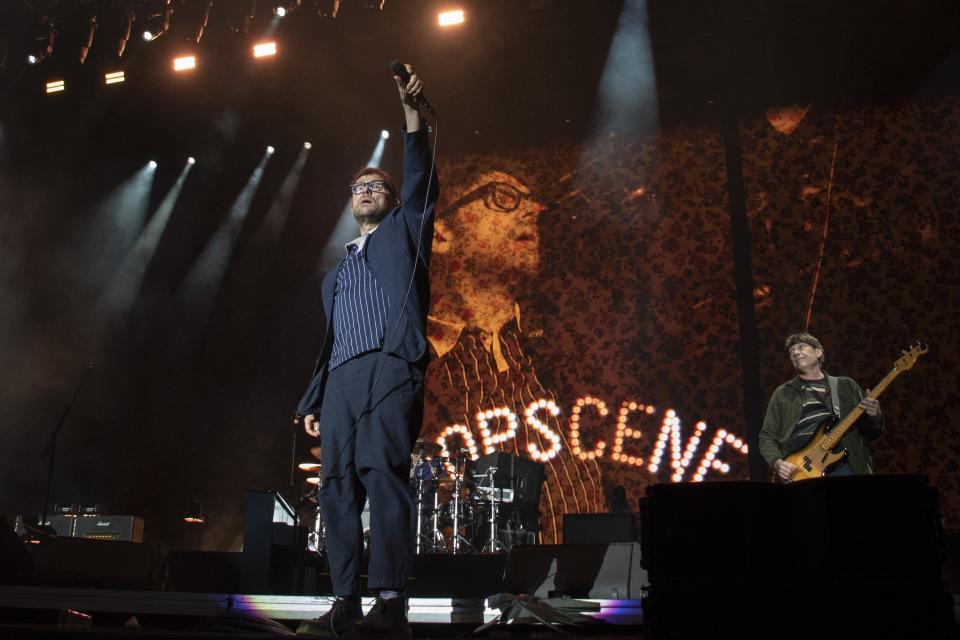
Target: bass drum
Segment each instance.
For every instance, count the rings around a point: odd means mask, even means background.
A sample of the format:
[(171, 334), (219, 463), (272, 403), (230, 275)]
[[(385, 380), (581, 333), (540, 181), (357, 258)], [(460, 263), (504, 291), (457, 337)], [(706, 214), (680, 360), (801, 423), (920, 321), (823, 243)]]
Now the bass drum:
[(454, 531), (454, 500), (440, 506), (437, 526), (443, 541), (442, 548), (444, 552), (470, 553), (479, 549), (476, 545), (478, 533), (475, 508), (472, 500), (460, 500), (458, 505), (457, 534), (455, 540)]

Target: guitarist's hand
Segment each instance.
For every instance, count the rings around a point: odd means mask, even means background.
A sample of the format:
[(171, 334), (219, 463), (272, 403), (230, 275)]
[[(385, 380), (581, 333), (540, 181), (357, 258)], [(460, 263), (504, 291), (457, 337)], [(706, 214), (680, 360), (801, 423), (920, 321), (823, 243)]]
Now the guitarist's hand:
[(789, 482), (794, 473), (798, 470), (797, 466), (782, 459), (776, 461), (773, 465), (773, 469), (779, 479), (784, 482)]
[[(877, 399), (868, 396), (863, 398), (858, 405), (866, 414), (872, 418), (878, 417), (881, 413), (880, 403)], [(869, 390), (867, 392), (869, 395)]]

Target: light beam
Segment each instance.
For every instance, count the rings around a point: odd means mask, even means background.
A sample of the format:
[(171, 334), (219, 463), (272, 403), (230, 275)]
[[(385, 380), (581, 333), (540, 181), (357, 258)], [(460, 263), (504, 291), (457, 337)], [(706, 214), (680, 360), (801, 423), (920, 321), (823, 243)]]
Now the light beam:
[(212, 307), (216, 294), (223, 282), (238, 239), (263, 175), (267, 163), (272, 154), (266, 151), (245, 185), (232, 204), (228, 215), (210, 239), (186, 276), (181, 293), (190, 304), (203, 307), (199, 312), (206, 315)]
[(163, 200), (111, 279), (101, 296), (98, 306), (102, 314), (115, 315), (129, 311), (139, 292), (147, 269), (155, 254), (161, 238), (176, 204), (184, 183), (193, 165), (186, 162), (175, 183), (167, 193)]

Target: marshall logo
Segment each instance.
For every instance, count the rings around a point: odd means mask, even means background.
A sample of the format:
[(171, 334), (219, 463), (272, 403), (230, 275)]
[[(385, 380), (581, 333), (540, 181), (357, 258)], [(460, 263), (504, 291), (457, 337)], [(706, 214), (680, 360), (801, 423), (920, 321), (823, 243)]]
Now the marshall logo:
[(111, 524), (111, 522), (102, 520), (96, 523), (97, 528), (98, 527), (109, 527)]

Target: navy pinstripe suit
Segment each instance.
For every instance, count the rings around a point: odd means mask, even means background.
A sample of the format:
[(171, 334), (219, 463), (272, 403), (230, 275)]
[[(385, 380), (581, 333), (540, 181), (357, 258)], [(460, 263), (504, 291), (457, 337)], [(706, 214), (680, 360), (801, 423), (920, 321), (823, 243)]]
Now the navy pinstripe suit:
[[(367, 239), (362, 251), (365, 262), (390, 301), (382, 349), (357, 356), (330, 370), (329, 363), (334, 342), (332, 316), (338, 267), (326, 275), (321, 288), (326, 325), (324, 341), (309, 384), (299, 404), (298, 414), (319, 416), (323, 472), (319, 496), (326, 529), (327, 550), (335, 596), (358, 595), (362, 534), (360, 515), (364, 501), (369, 496), (371, 516), (370, 561), (367, 586), (371, 589), (404, 590), (409, 569), (411, 543), (410, 516), (413, 505), (408, 489), (410, 453), (422, 421), (423, 374), (427, 363), (426, 317), (429, 306), (428, 270), (433, 236), (434, 207), (439, 191), (435, 174), (427, 191), (431, 159), (426, 127), (404, 135), (403, 181), (399, 205), (389, 212)], [(417, 259), (417, 245), (422, 225), (422, 245)], [(365, 403), (369, 410), (361, 417)]]

